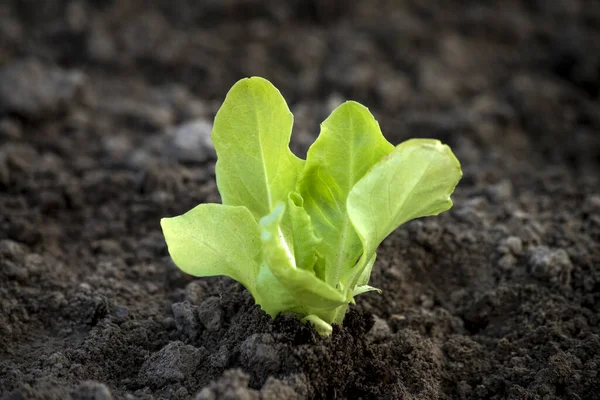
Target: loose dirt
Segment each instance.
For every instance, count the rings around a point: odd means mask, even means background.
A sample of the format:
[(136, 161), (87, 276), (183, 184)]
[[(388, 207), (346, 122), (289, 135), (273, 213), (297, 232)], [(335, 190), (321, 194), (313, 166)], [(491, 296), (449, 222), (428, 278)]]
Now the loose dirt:
[[(63, 1), (5, 0), (0, 8), (0, 397), (8, 399), (321, 399), (600, 399), (600, 3), (591, 1), (459, 1), (377, 0), (360, 2), (330, 1)], [(181, 214), (201, 202), (219, 202), (214, 177), (215, 156), (209, 140), (213, 116), (228, 90), (241, 76), (263, 75), (280, 88), (295, 114), (293, 149), (301, 156), (317, 135), (319, 122), (345, 98), (367, 104), (393, 144), (411, 137), (435, 137), (451, 145), (463, 165), (464, 177), (454, 194), (454, 209), (440, 216), (410, 222), (393, 233), (381, 247), (371, 283), (384, 291), (362, 295), (341, 326), (326, 340), (287, 315), (270, 320), (240, 285), (225, 278), (194, 279), (180, 272), (169, 259), (159, 224), (160, 217)]]

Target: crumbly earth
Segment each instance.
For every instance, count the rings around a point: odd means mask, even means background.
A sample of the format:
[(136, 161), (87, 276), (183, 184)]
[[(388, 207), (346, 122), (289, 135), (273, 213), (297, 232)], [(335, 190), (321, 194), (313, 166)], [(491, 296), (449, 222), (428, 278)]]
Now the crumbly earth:
[[(13, 399), (435, 399), (600, 399), (600, 2), (582, 0), (481, 2), (463, 1), (378, 0), (357, 2), (339, 0), (71, 1), (3, 0), (0, 5), (0, 398)], [(214, 153), (209, 141), (212, 119), (227, 90), (239, 77), (263, 75), (280, 88), (295, 114), (293, 149), (302, 155), (317, 135), (319, 122), (343, 99), (355, 99), (369, 106), (393, 144), (411, 137), (434, 137), (451, 145), (464, 167), (464, 177), (454, 195), (455, 208), (441, 216), (409, 222), (383, 243), (371, 282), (384, 292), (364, 294), (331, 338), (323, 339), (288, 315), (272, 320), (257, 307), (243, 287), (226, 278), (192, 279), (170, 263), (158, 219), (181, 213), (201, 202), (219, 202), (214, 177)]]

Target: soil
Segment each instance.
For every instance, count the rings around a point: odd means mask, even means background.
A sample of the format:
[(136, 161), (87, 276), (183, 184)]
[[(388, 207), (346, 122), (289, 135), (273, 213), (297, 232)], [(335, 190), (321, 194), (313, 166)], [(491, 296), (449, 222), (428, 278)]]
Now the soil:
[[(7, 399), (481, 399), (600, 399), (600, 2), (581, 0), (535, 1), (378, 0), (348, 3), (342, 0), (66, 1), (4, 0), (0, 5), (0, 397)], [(367, 104), (393, 144), (411, 137), (435, 137), (451, 145), (463, 165), (464, 176), (454, 195), (454, 209), (437, 217), (413, 221), (395, 231), (382, 245), (371, 283), (384, 291), (360, 296), (341, 327), (325, 340), (290, 316), (266, 317), (240, 285), (226, 278), (192, 279), (171, 263), (159, 226), (160, 217), (181, 214), (201, 202), (219, 202), (214, 177), (214, 152), (208, 139), (214, 114), (234, 81), (249, 75), (266, 76), (281, 90), (295, 114), (293, 148), (301, 156), (317, 135), (319, 122), (345, 98)]]

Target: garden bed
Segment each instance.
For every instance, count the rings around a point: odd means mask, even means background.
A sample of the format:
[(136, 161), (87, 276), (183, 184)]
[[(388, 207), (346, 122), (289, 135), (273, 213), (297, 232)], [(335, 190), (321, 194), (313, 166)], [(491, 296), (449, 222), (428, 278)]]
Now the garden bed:
[[(582, 1), (532, 2), (511, 0), (494, 7), (478, 2), (369, 1), (349, 7), (344, 1), (185, 1), (43, 2), (13, 0), (0, 5), (0, 311), (0, 398), (108, 399), (112, 398), (221, 399), (405, 398), (424, 399), (599, 399), (600, 395), (600, 4)], [(181, 214), (201, 202), (220, 202), (214, 178), (215, 155), (209, 140), (213, 116), (234, 81), (249, 75), (265, 76), (279, 88), (296, 116), (291, 148), (301, 157), (318, 134), (319, 124), (338, 103), (349, 98), (367, 105), (379, 121), (385, 136), (394, 144), (411, 137), (433, 137), (451, 145), (465, 173), (453, 196), (454, 208), (440, 216), (413, 221), (396, 230), (381, 246), (370, 283), (384, 292), (363, 294), (330, 338), (322, 338), (290, 316), (267, 317), (240, 285), (226, 278), (193, 279), (178, 270), (170, 260), (159, 224), (160, 217)]]

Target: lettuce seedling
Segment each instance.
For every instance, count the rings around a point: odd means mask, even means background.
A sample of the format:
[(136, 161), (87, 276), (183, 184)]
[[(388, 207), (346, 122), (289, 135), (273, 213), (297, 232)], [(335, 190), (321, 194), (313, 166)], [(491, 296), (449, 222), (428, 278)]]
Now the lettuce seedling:
[(216, 180), (223, 204), (201, 204), (181, 216), (162, 219), (161, 224), (171, 257), (181, 270), (195, 276), (227, 275), (244, 285), (264, 311), (273, 317), (282, 312), (290, 312), (311, 323), (324, 335), (332, 333), (331, 323), (341, 324), (348, 307), (356, 295), (377, 289), (368, 285), (378, 246), (397, 227), (412, 219), (439, 214), (453, 206), (450, 196), (462, 175), (460, 164), (448, 146), (431, 139), (412, 139), (393, 147), (383, 136), (378, 124), (367, 108), (353, 101), (343, 103), (322, 123), (320, 134), (303, 160), (294, 155), (289, 148), (293, 117), (281, 93), (268, 80), (255, 77), (240, 80), (232, 87), (215, 118), (212, 139), (217, 153)]

